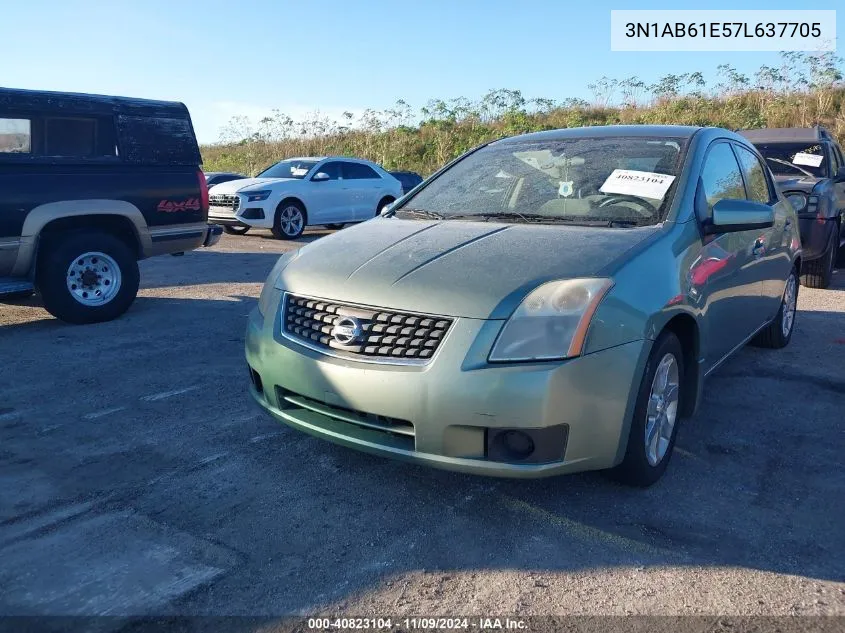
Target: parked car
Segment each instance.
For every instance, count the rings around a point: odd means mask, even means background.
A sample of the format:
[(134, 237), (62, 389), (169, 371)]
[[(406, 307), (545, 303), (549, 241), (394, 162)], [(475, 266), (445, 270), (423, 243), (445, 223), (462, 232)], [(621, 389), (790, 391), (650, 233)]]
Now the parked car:
[(205, 176), (206, 182), (209, 188), (220, 183), (249, 178), (246, 176), (241, 174), (228, 172), (205, 172)]
[(210, 192), (210, 218), (226, 227), (244, 232), (250, 227), (269, 228), (277, 239), (297, 239), (308, 225), (325, 225), (331, 228), (339, 228), (348, 223), (356, 223), (375, 217), (384, 208), (402, 195), (401, 183), (378, 165), (368, 161), (343, 157), (289, 158), (273, 165), (254, 178), (223, 183), (212, 188)]
[(389, 173), (402, 183), (402, 191), (403, 195), (406, 194), (423, 181), (422, 175), (412, 171), (390, 171)]
[(375, 221), (328, 236), (279, 258), (248, 321), (245, 346), (254, 399), (277, 419), (313, 435), (357, 449), (460, 471), (510, 477), (532, 477), (605, 468), (629, 484), (650, 485), (662, 475), (671, 455), (680, 418), (694, 412), (702, 396), (705, 378), (748, 341), (772, 348), (786, 347), (794, 331), (801, 253), (795, 210), (777, 189), (759, 154), (745, 138), (724, 129), (665, 126), (613, 126), (549, 131), (490, 142), (450, 163)]
[(0, 89), (0, 298), (30, 293), (37, 288), (48, 312), (69, 323), (89, 323), (113, 319), (125, 312), (133, 302), (139, 286), (138, 260), (155, 255), (176, 254), (218, 242), (222, 227), (207, 224), (208, 203), (206, 182), (201, 169), (201, 157), (188, 111), (184, 104), (119, 97), (7, 89)]
[(809, 287), (825, 288), (829, 286), (839, 255), (839, 249), (845, 245), (845, 157), (841, 148), (832, 135), (823, 127), (795, 128), (744, 130), (739, 132), (753, 143), (764, 157), (778, 184), (797, 212), (804, 254), (802, 282)]

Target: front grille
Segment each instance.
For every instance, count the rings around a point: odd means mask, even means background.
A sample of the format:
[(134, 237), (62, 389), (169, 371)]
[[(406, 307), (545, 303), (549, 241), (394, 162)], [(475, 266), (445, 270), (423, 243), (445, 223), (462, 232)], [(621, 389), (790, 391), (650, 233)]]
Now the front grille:
[(210, 206), (213, 210), (235, 214), (239, 210), (240, 200), (237, 195), (225, 194), (215, 194), (209, 196)]
[[(432, 357), (445, 337), (452, 323), (451, 319), (440, 317), (353, 306), (308, 298), (286, 295), (283, 323), (284, 331), (295, 339), (299, 339), (315, 346), (338, 351), (354, 356), (385, 360), (426, 361)], [(360, 334), (348, 343), (342, 343), (333, 336), (334, 326), (345, 317), (351, 317), (360, 328)]]

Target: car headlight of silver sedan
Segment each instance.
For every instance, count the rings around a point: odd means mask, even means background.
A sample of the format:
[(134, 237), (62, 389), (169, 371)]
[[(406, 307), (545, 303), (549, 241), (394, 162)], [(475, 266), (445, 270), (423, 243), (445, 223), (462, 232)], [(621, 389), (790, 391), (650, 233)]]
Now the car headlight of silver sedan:
[(608, 278), (584, 278), (548, 282), (536, 288), (526, 297), (504, 325), (489, 355), (489, 362), (500, 362), (556, 360), (580, 356), (591, 319), (600, 302), (614, 284)]

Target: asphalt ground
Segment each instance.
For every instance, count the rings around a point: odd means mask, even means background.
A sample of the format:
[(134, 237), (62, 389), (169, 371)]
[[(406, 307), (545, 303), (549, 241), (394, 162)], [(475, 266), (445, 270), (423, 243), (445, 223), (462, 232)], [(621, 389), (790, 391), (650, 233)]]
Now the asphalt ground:
[(268, 233), (224, 237), (215, 248), (142, 262), (142, 289), (133, 307), (119, 321), (89, 326), (65, 326), (42, 310), (37, 296), (0, 309), (0, 615), (281, 615), (325, 613), (356, 615), (845, 615), (845, 271), (836, 274), (833, 288), (824, 291), (801, 288), (795, 335), (786, 350), (743, 349), (709, 379), (701, 409), (680, 428), (675, 455), (663, 480), (645, 491), (622, 487), (595, 473), (532, 481), (507, 481), (455, 474), (370, 456), (324, 442), (276, 423), (255, 406), (248, 394), (242, 343), (246, 319), (278, 254), (325, 233), (311, 230), (297, 244), (273, 240)]

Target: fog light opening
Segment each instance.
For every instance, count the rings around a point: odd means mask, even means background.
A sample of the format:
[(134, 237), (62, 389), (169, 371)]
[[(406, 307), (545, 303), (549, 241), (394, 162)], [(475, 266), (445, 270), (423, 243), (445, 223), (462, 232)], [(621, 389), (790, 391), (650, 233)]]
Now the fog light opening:
[(523, 460), (528, 458), (535, 451), (535, 445), (533, 439), (527, 434), (521, 431), (513, 430), (503, 432), (498, 436), (504, 449), (510, 457), (516, 460)]

